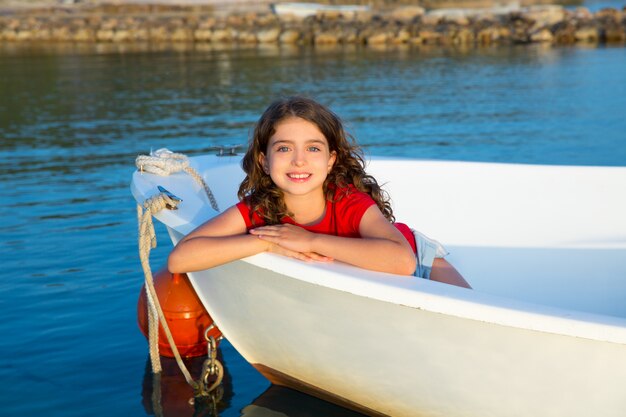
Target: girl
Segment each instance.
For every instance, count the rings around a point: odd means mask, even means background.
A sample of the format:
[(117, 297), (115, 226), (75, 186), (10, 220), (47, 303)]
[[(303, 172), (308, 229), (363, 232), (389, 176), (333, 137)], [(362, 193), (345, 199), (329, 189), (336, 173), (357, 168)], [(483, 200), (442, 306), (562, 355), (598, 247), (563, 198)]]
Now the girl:
[[(416, 259), (415, 251), (407, 239), (392, 223), (394, 219), (389, 200), (374, 178), (365, 173), (361, 151), (346, 133), (339, 118), (327, 108), (308, 98), (292, 97), (271, 103), (258, 121), (242, 164), (246, 176), (239, 188), (239, 203), (199, 227), (181, 240), (169, 256), (168, 267), (171, 272), (187, 272), (205, 269), (266, 251), (306, 261), (341, 261), (363, 268), (396, 274), (411, 275), (417, 270), (422, 276), (430, 274), (431, 279), (469, 287), (455, 269), (442, 258), (431, 259), (436, 255), (432, 250), (425, 256), (435, 263), (424, 264), (424, 254)], [(436, 241), (417, 241), (419, 248), (436, 248)]]

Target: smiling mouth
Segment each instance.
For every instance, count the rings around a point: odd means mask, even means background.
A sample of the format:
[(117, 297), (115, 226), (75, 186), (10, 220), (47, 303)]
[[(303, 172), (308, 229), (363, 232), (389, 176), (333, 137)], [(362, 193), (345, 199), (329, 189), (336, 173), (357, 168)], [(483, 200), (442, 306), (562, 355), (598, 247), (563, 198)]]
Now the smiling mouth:
[(312, 175), (309, 173), (290, 173), (286, 175), (289, 177), (289, 178), (297, 180), (302, 180), (307, 179)]

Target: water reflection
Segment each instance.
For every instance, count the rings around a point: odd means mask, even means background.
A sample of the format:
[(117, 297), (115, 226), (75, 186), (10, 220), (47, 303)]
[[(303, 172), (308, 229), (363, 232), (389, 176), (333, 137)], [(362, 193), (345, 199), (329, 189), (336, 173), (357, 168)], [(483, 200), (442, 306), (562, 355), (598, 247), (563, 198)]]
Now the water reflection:
[(358, 413), (288, 388), (272, 385), (249, 405), (243, 408), (241, 412), (241, 417), (318, 417), (322, 416), (327, 417), (362, 417), (363, 414)]
[[(163, 370), (160, 378), (153, 376), (149, 357), (147, 358), (142, 386), (142, 404), (146, 414), (161, 417), (214, 417), (229, 409), (234, 395), (233, 381), (220, 349), (218, 347), (218, 358), (224, 366), (225, 373), (222, 385), (214, 403), (209, 399), (190, 401), (193, 397), (193, 391), (185, 380), (174, 359), (161, 357)], [(240, 412), (242, 417), (359, 417), (364, 415), (285, 387), (272, 385), (248, 405), (243, 407)], [(197, 379), (200, 374), (205, 357), (199, 357), (184, 360), (192, 376)]]
[[(549, 44), (513, 45), (442, 45), (420, 44), (416, 45), (402, 44), (376, 44), (367, 46), (351, 44), (324, 44), (307, 46), (297, 45), (268, 44), (250, 45), (175, 43), (139, 43), (125, 44), (103, 43), (92, 44), (86, 43), (4, 43), (0, 44), (0, 54), (5, 57), (31, 55), (56, 56), (60, 61), (72, 56), (126, 55), (165, 54), (172, 60), (178, 55), (179, 61), (194, 62), (188, 59), (196, 53), (201, 53), (206, 57), (237, 61), (239, 57), (270, 58), (301, 58), (350, 57), (354, 58), (354, 54), (364, 56), (382, 53), (400, 53), (399, 56), (410, 57), (417, 53), (427, 56), (451, 56), (461, 54), (500, 56), (504, 58), (512, 54), (526, 56), (529, 51), (536, 56), (553, 51), (588, 49), (622, 48), (621, 45), (578, 44), (574, 47), (556, 46)], [(246, 68), (236, 68), (245, 71)]]
[[(403, 112), (415, 122), (426, 118), (443, 103), (452, 115), (472, 113), (448, 103), (450, 93), (460, 95), (459, 105), (493, 94), (510, 94), (511, 77), (537, 66), (566, 60), (575, 50), (538, 45), (521, 48), (464, 46), (390, 45), (371, 47), (344, 45), (305, 47), (285, 45), (236, 46), (225, 44), (71, 44), (55, 43), (42, 45), (5, 43), (0, 45), (0, 55), (12, 58), (0, 60), (0, 122), (1, 150), (26, 146), (27, 150), (44, 145), (66, 149), (96, 146), (105, 147), (105, 154), (119, 153), (121, 141), (134, 155), (138, 150), (133, 144), (149, 139), (155, 147), (160, 141), (166, 145), (184, 138), (191, 140), (189, 149), (197, 149), (201, 142), (217, 145), (243, 142), (262, 109), (276, 96), (298, 92), (311, 94), (330, 104), (349, 102), (358, 92), (357, 107), (343, 111), (344, 117), (358, 123), (365, 117), (381, 117), (389, 124), (387, 113), (370, 111), (370, 102), (400, 104), (387, 106), (393, 114), (395, 122), (402, 122)], [(534, 91), (532, 81), (520, 87), (520, 99), (537, 99), (525, 97)], [(358, 106), (361, 102), (368, 106), (368, 112)], [(367, 136), (363, 144), (374, 145)], [(480, 70), (479, 77), (467, 75)], [(410, 141), (416, 138), (412, 135), (403, 135)], [(445, 120), (457, 124), (465, 121)]]
[[(220, 348), (218, 350), (218, 359), (224, 366), (224, 374), (221, 386), (216, 389), (214, 398), (194, 399), (193, 389), (187, 383), (174, 358), (161, 357), (162, 371), (161, 376), (155, 376), (152, 372), (150, 358), (147, 358), (142, 386), (142, 404), (147, 414), (159, 417), (213, 417), (219, 415), (219, 412), (229, 408), (233, 393), (232, 380)], [(194, 380), (199, 379), (205, 357), (197, 357), (184, 360), (186, 365)]]

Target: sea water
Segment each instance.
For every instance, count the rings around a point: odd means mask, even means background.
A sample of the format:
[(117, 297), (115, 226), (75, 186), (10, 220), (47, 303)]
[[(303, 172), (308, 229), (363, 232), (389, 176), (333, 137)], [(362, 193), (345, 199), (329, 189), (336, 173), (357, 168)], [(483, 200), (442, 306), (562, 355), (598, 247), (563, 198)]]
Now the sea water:
[[(64, 45), (25, 46), (0, 44), (0, 177), (2, 228), (0, 247), (3, 270), (0, 287), (0, 416), (210, 415), (207, 407), (188, 405), (191, 393), (170, 359), (166, 360), (160, 401), (162, 412), (155, 408), (147, 345), (136, 324), (136, 304), (143, 278), (137, 254), (135, 204), (130, 194), (129, 183), (136, 156), (163, 147), (191, 155), (202, 154), (217, 145), (245, 144), (256, 119), (274, 97), (299, 93), (312, 96), (336, 110), (368, 155), (541, 164), (626, 165), (626, 47), (554, 47), (538, 45), (486, 48), (302, 48), (260, 47), (232, 49), (219, 47)], [(263, 410), (290, 416), (329, 415), (349, 416), (354, 413), (286, 389), (272, 387), (224, 341), (219, 349), (227, 370), (224, 396), (218, 407), (221, 416), (253, 415)], [(154, 270), (163, 265), (171, 244), (161, 225), (157, 227), (159, 246), (151, 254)], [(190, 363), (196, 372), (202, 360)]]

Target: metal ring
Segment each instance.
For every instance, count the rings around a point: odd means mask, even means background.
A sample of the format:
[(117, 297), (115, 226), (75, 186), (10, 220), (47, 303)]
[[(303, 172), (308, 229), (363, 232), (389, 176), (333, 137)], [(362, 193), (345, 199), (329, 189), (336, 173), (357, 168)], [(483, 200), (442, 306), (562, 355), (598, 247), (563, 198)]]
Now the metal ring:
[(210, 336), (208, 334), (214, 327), (215, 329), (215, 324), (211, 324), (205, 331), (204, 336), (205, 339), (208, 343), (210, 340)]

